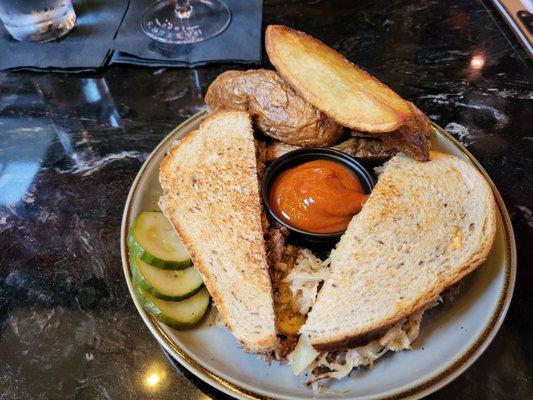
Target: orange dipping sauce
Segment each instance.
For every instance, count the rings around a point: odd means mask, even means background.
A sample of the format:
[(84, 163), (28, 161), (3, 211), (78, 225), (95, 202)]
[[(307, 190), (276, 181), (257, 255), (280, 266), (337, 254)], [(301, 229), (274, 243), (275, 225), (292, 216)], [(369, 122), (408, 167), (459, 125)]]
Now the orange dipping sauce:
[(342, 164), (328, 160), (313, 160), (284, 171), (276, 178), (270, 190), (269, 199), (272, 210), (279, 218), (291, 226), (305, 231), (317, 233), (333, 233), (345, 230), (354, 215), (359, 213), (368, 197), (363, 188), (356, 174)]

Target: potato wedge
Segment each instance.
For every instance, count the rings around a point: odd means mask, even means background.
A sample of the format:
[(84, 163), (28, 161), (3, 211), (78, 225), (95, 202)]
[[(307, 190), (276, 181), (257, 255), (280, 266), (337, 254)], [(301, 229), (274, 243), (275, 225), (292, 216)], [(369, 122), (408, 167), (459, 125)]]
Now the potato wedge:
[(389, 132), (399, 128), (411, 117), (411, 110), (407, 102), (392, 90), (364, 71), (355, 66), (334, 50), (308, 35), (281, 25), (269, 25), (266, 30), (265, 43), (269, 59), (283, 78), (310, 103), (339, 124), (356, 130), (368, 132)]
[[(353, 157), (361, 159), (368, 162), (382, 162), (396, 154), (400, 150), (394, 144), (390, 144), (386, 141), (367, 134), (367, 137), (351, 137), (329, 148), (344, 152)], [(270, 162), (293, 150), (299, 149), (302, 147), (287, 144), (279, 141), (275, 141), (268, 144), (266, 150), (267, 161)]]
[(398, 129), (392, 132), (368, 134), (370, 133), (351, 130), (350, 133), (352, 136), (362, 138), (370, 136), (380, 140), (384, 146), (396, 149), (398, 151), (402, 151), (413, 159), (420, 161), (429, 161), (431, 125), (429, 120), (413, 103), (407, 102), (412, 111), (412, 117), (403, 125)]

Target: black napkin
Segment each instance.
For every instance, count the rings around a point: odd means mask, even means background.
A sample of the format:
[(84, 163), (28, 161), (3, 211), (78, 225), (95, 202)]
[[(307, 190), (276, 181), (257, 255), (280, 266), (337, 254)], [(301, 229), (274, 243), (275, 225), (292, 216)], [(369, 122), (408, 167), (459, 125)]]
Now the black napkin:
[(120, 24), (127, 7), (129, 0), (97, 1), (89, 0), (73, 1), (75, 11), (77, 15), (77, 21), (74, 30), (58, 40), (46, 43), (20, 42), (11, 37), (0, 22), (0, 70), (10, 69), (14, 70), (23, 69), (40, 70), (44, 69), (51, 70), (70, 70), (76, 71), (92, 70), (105, 65), (109, 60), (112, 54), (114, 36)]
[(0, 70), (19, 70), (24, 69), (69, 72), (78, 72), (97, 69), (108, 64), (119, 63), (158, 67), (170, 67), (195, 66), (213, 62), (259, 63), (261, 59), (261, 38), (262, 0), (224, 0), (232, 12), (232, 19), (228, 28), (216, 37), (199, 43), (188, 45), (168, 45), (151, 40), (141, 29), (140, 21), (144, 9), (157, 0), (117, 0), (111, 1), (79, 0), (73, 2), (77, 17), (77, 24), (73, 31), (57, 41), (45, 43), (19, 42), (12, 38), (0, 22)]
[(203, 42), (187, 45), (170, 45), (153, 41), (142, 31), (140, 23), (144, 9), (154, 1), (152, 0), (145, 0), (141, 1), (132, 1), (114, 43), (115, 52), (112, 58), (111, 63), (123, 63), (148, 66), (168, 67), (177, 66), (195, 66), (205, 64), (209, 62), (222, 62), (259, 63), (261, 59), (261, 38), (262, 0), (224, 0), (231, 11), (232, 19), (227, 29), (217, 36)]

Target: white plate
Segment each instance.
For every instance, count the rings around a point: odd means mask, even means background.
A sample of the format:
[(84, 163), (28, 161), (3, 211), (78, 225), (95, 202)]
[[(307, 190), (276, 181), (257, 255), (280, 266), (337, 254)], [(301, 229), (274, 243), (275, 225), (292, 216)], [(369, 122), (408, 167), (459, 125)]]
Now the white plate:
[[(333, 397), (341, 399), (419, 398), (432, 392), (450, 382), (475, 361), (490, 343), (500, 326), (507, 311), (513, 291), (516, 271), (516, 254), (514, 238), (508, 214), (500, 195), (479, 163), (450, 134), (435, 126), (431, 144), (434, 149), (450, 153), (462, 158), (481, 171), (491, 183), (498, 205), (499, 217), (496, 239), (488, 260), (466, 279), (463, 288), (453, 302), (448, 302), (426, 313), (419, 338), (415, 341), (413, 350), (389, 354), (376, 362), (373, 368), (362, 368), (343, 380), (332, 382), (330, 387), (343, 393)], [(212, 324), (212, 315), (196, 330), (178, 331), (160, 324), (143, 310), (133, 291), (128, 262), (126, 241), (128, 228), (140, 212), (158, 209), (157, 201), (161, 191), (158, 180), (158, 169), (165, 152), (172, 142), (196, 129), (206, 113), (202, 112), (190, 118), (172, 132), (158, 145), (145, 162), (132, 185), (124, 210), (121, 234), (121, 250), (124, 273), (130, 293), (143, 320), (158, 342), (180, 363), (203, 380), (222, 391), (240, 399), (300, 399), (312, 397), (312, 392), (293, 375), (289, 366), (274, 363), (270, 366), (255, 357), (240, 350), (233, 336), (224, 328), (219, 328)]]

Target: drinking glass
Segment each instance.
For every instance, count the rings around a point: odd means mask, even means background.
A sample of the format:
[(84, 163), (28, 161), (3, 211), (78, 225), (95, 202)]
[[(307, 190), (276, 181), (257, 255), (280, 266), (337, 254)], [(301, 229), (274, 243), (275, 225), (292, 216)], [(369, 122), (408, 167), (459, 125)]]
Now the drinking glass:
[(54, 40), (68, 33), (75, 25), (76, 17), (71, 0), (0, 0), (0, 18), (4, 24), (6, 29), (16, 40), (23, 41), (30, 41), (45, 42)]
[(190, 44), (200, 42), (211, 38), (217, 35), (226, 29), (230, 22), (231, 18), (231, 13), (227, 5), (221, 0), (161, 0), (147, 8), (144, 12), (141, 23), (143, 31), (151, 38), (159, 42), (174, 44)]

